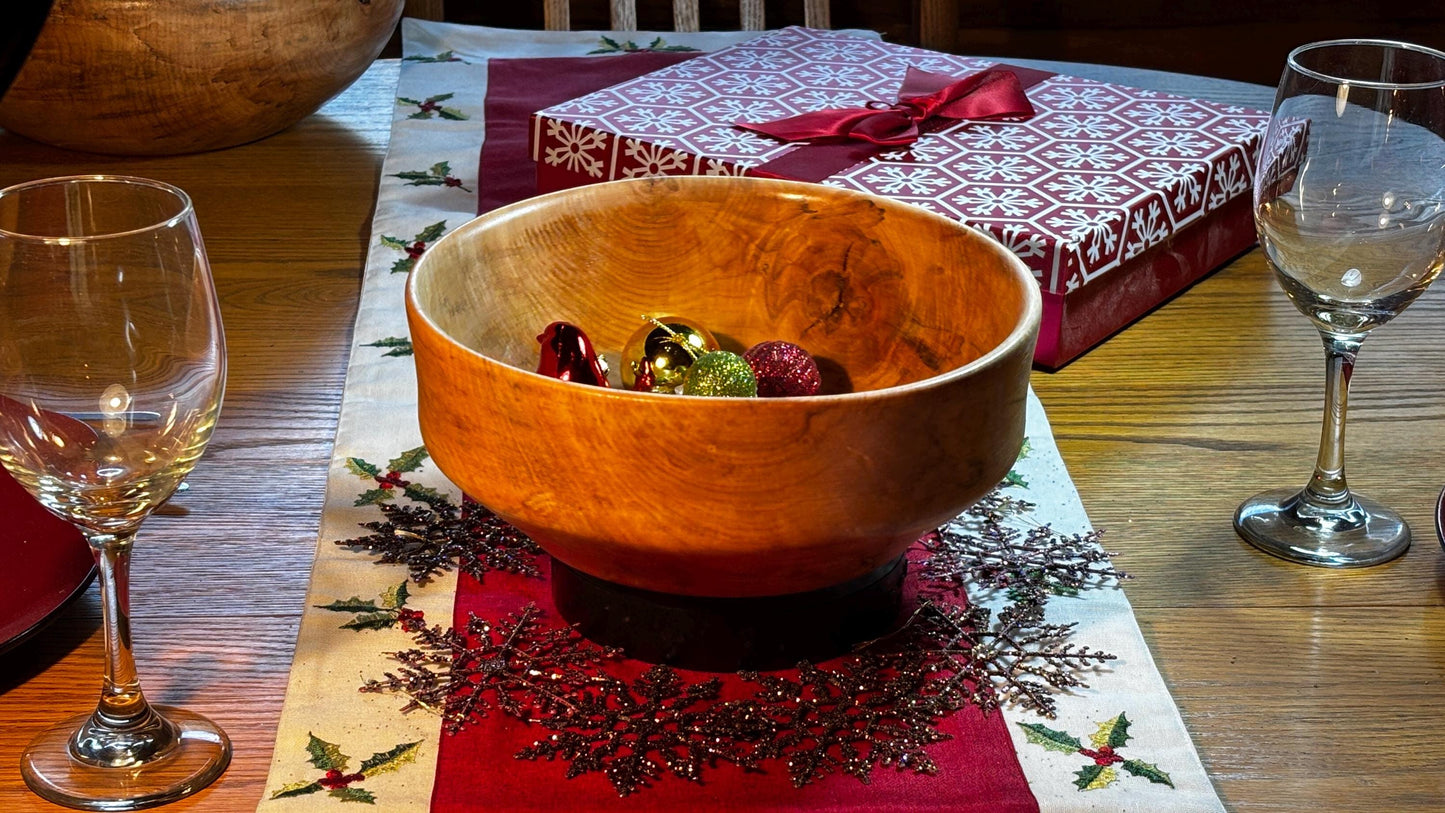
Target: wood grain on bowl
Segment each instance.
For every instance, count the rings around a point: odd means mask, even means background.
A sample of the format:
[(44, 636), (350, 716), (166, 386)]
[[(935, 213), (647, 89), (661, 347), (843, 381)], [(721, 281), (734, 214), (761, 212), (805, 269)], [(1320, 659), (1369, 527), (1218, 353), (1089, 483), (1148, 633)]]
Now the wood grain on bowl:
[[(495, 211), (464, 225), (429, 249), (407, 284), (407, 306), (416, 356), (422, 435), (437, 465), (467, 492), (535, 537), (553, 556), (586, 573), (639, 588), (692, 595), (764, 596), (818, 589), (868, 573), (899, 554), (912, 541), (969, 505), (1005, 475), (1020, 449), (1031, 356), (1041, 308), (1034, 278), (1010, 252), (968, 228), (910, 206), (828, 187), (746, 178), (691, 177), (617, 182), (555, 193)], [(687, 315), (710, 327), (731, 350), (772, 338), (798, 343), (848, 377), (851, 393), (788, 399), (691, 398), (588, 387), (535, 375), (538, 332), (559, 318), (583, 326), (599, 348), (620, 348), (645, 313)]]
[(103, 0), (56, 0), (29, 56), (0, 105), (0, 127), (51, 145), (84, 151), (119, 154), (178, 154), (216, 149), (254, 141), (292, 125), (352, 83), (368, 67), (387, 42), (401, 14), (405, 0), (130, 0), (122, 3)]

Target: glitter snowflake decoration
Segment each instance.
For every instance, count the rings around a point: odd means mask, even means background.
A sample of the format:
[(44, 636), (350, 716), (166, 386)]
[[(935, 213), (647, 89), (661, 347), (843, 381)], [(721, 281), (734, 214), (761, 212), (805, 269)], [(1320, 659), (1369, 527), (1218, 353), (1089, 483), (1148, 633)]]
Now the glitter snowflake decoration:
[(704, 767), (713, 767), (720, 761), (737, 761), (738, 728), (716, 725), (711, 713), (722, 683), (716, 678), (689, 684), (668, 666), (656, 665), (631, 682), (607, 675), (598, 675), (560, 711), (540, 723), (555, 732), (516, 753), (518, 759), (568, 761), (567, 779), (593, 772), (603, 773), (621, 797), (639, 791), (666, 774), (699, 782)]
[(535, 722), (560, 716), (571, 717), (580, 712), (581, 689), (596, 683), (596, 673), (603, 661), (619, 657), (619, 651), (587, 642), (571, 627), (543, 627), (540, 610), (532, 604), (497, 621), (472, 616), (463, 631), (437, 626), (422, 626), (413, 633), (414, 647), (389, 654), (401, 666), (378, 680), (369, 680), (359, 689), (364, 692), (402, 694), (409, 699), (402, 712), (424, 708), (442, 716), (447, 731), (454, 732), (494, 710), (525, 721)]
[(1006, 521), (1033, 508), (1032, 504), (994, 490), (959, 519), (925, 536), (920, 542), (925, 552), (921, 570), (925, 588), (946, 590), (958, 596), (968, 587), (1003, 590), (1011, 604), (1002, 614), (1004, 618), (1034, 622), (1041, 621), (1044, 607), (1052, 595), (1076, 596), (1083, 590), (1101, 587), (1114, 580), (1126, 579), (1129, 575), (1113, 567), (1108, 553), (1100, 546), (1101, 532), (1096, 530), (1083, 534), (1061, 534), (1046, 525), (1035, 525), (1024, 530)]
[(925, 749), (928, 745), (951, 738), (936, 727), (945, 716), (959, 707), (950, 691), (936, 691), (943, 683), (930, 678), (931, 668), (921, 653), (867, 653), (829, 669), (802, 662), (796, 678), (743, 672), (743, 678), (760, 684), (755, 698), (776, 733), (750, 752), (750, 761), (755, 764), (765, 759), (783, 760), (794, 785), (798, 788), (840, 771), (867, 784), (875, 767), (890, 766), (900, 771), (934, 774), (938, 768)]
[[(363, 491), (354, 503), (358, 506), (375, 505), (381, 509), (383, 520), (360, 523), (371, 534), (335, 542), (339, 546), (376, 555), (377, 564), (405, 564), (414, 583), (425, 584), (443, 572), (457, 569), (481, 581), (487, 572), (500, 571), (539, 578), (537, 559), (544, 551), (531, 539), (475, 501), (464, 496), (460, 507), (435, 489), (406, 479), (402, 475), (418, 470), (429, 455), (421, 446), (390, 460), (384, 469), (361, 458), (348, 458), (347, 469), (364, 480), (372, 480), (376, 487)], [(412, 502), (401, 506), (394, 501), (399, 492)]]

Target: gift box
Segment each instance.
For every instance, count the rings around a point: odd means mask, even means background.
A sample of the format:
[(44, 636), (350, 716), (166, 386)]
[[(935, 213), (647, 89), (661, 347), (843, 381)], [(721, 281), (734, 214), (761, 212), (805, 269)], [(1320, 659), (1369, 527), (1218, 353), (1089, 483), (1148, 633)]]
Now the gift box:
[[(609, 180), (654, 175), (754, 174), (798, 178), (875, 193), (923, 206), (986, 232), (1015, 252), (1034, 271), (1044, 295), (1044, 315), (1035, 361), (1046, 368), (1061, 366), (1252, 245), (1255, 238), (1248, 191), (1269, 114), (1264, 112), (822, 31), (792, 27), (679, 63), (536, 112), (530, 122), (530, 146), (540, 192)], [(960, 79), (1001, 67), (1016, 75), (1035, 113), (994, 120), (927, 119), (912, 144), (884, 147), (857, 141), (825, 145), (790, 143), (738, 127), (823, 110), (888, 107), (896, 101), (910, 68)]]

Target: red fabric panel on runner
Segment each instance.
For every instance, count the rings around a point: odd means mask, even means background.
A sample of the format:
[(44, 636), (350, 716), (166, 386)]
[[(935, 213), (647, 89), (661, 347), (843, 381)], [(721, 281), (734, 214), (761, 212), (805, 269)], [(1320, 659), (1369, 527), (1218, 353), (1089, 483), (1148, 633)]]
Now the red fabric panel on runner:
[[(954, 738), (928, 747), (940, 771), (934, 776), (899, 772), (890, 767), (876, 767), (868, 785), (841, 774), (795, 789), (783, 764), (771, 764), (765, 772), (748, 773), (726, 764), (704, 771), (702, 782), (696, 783), (669, 776), (626, 798), (620, 798), (602, 773), (591, 773), (567, 780), (568, 763), (515, 760), (512, 755), (552, 732), (496, 713), (452, 735), (442, 734), (431, 809), (436, 813), (459, 813), (478, 810), (519, 811), (690, 811), (943, 811), (966, 813), (1036, 813), (1039, 809), (1020, 767), (1001, 713), (987, 715), (970, 706), (944, 721), (939, 728)], [(495, 620), (534, 601), (544, 612), (547, 625), (565, 623), (553, 607), (548, 580), (489, 573), (485, 585), (460, 575), (452, 624), (465, 625), (471, 613)], [(744, 699), (757, 687), (725, 674), (722, 699)], [(649, 664), (627, 660), (608, 668), (612, 673), (629, 680), (643, 673)], [(906, 583), (905, 607), (915, 607), (915, 582), (911, 572)], [(686, 682), (701, 682), (714, 674), (677, 670)]]
[[(512, 755), (551, 732), (495, 713), (453, 735), (442, 734), (431, 810), (441, 813), (483, 810), (688, 811), (955, 811), (983, 813), (1036, 813), (1038, 806), (1019, 765), (1002, 714), (985, 715), (971, 707), (949, 717), (940, 728), (954, 738), (928, 747), (940, 771), (935, 776), (901, 773), (890, 767), (876, 768), (868, 785), (841, 773), (799, 789), (793, 787), (783, 764), (773, 765), (765, 772), (746, 773), (731, 764), (709, 769), (700, 784), (665, 775), (651, 787), (622, 799), (600, 772), (567, 780), (567, 763), (514, 760)], [(535, 175), (528, 148), (528, 123), (531, 112), (677, 62), (688, 55), (647, 53), (612, 57), (490, 60), (485, 142), (482, 152), (479, 211), (486, 211), (535, 193)], [(544, 623), (565, 624), (553, 607), (549, 581), (493, 572), (483, 584), (464, 574), (459, 577), (452, 624), (463, 627), (472, 613), (495, 620), (532, 602), (545, 612)], [(734, 676), (724, 676), (723, 698), (749, 697), (753, 688)], [(628, 660), (610, 668), (617, 676), (630, 678), (640, 675), (649, 664)], [(905, 608), (916, 606), (915, 581), (911, 573), (906, 584)], [(713, 675), (679, 670), (684, 680), (699, 681)]]

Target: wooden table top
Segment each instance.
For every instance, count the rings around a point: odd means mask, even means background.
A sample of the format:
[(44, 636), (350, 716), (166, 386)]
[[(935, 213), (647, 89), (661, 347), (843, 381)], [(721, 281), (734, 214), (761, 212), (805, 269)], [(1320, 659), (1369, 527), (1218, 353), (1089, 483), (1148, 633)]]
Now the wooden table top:
[[(1239, 501), (1263, 488), (1305, 482), (1318, 438), (1323, 386), (1322, 352), (1315, 332), (1280, 293), (1258, 249), (1240, 258), (1058, 373), (1036, 373), (1033, 380), (1084, 502), (1119, 565), (1137, 577), (1125, 587), (1147, 640), (1224, 801), (1236, 810), (1445, 810), (1445, 750), (1436, 745), (1445, 705), (1445, 561), (1433, 536), (1433, 501), (1445, 478), (1445, 290), (1436, 288), (1366, 343), (1354, 380), (1347, 455), (1352, 485), (1404, 513), (1417, 537), (1407, 556), (1368, 570), (1339, 572), (1291, 565), (1257, 552), (1234, 535), (1229, 518)], [(316, 538), (380, 169), (389, 133), (398, 63), (384, 60), (315, 116), (260, 143), (209, 154), (171, 158), (122, 158), (67, 153), (0, 132), (0, 186), (43, 176), (99, 172), (138, 174), (174, 183), (192, 193), (219, 286), (229, 343), (230, 373), (224, 413), (209, 449), (176, 504), (184, 513), (153, 517), (143, 528), (134, 565), (136, 653), (147, 694), (156, 702), (184, 705), (218, 720), (235, 741), (235, 762), (218, 784), (174, 809), (249, 810), (262, 794)], [(18, 771), (20, 750), (43, 726), (94, 707), (102, 666), (98, 603), (93, 589), (36, 639), (0, 657), (0, 811), (55, 810), (26, 791)], [(1071, 66), (1073, 73), (1267, 107), (1269, 88), (1100, 66)]]

